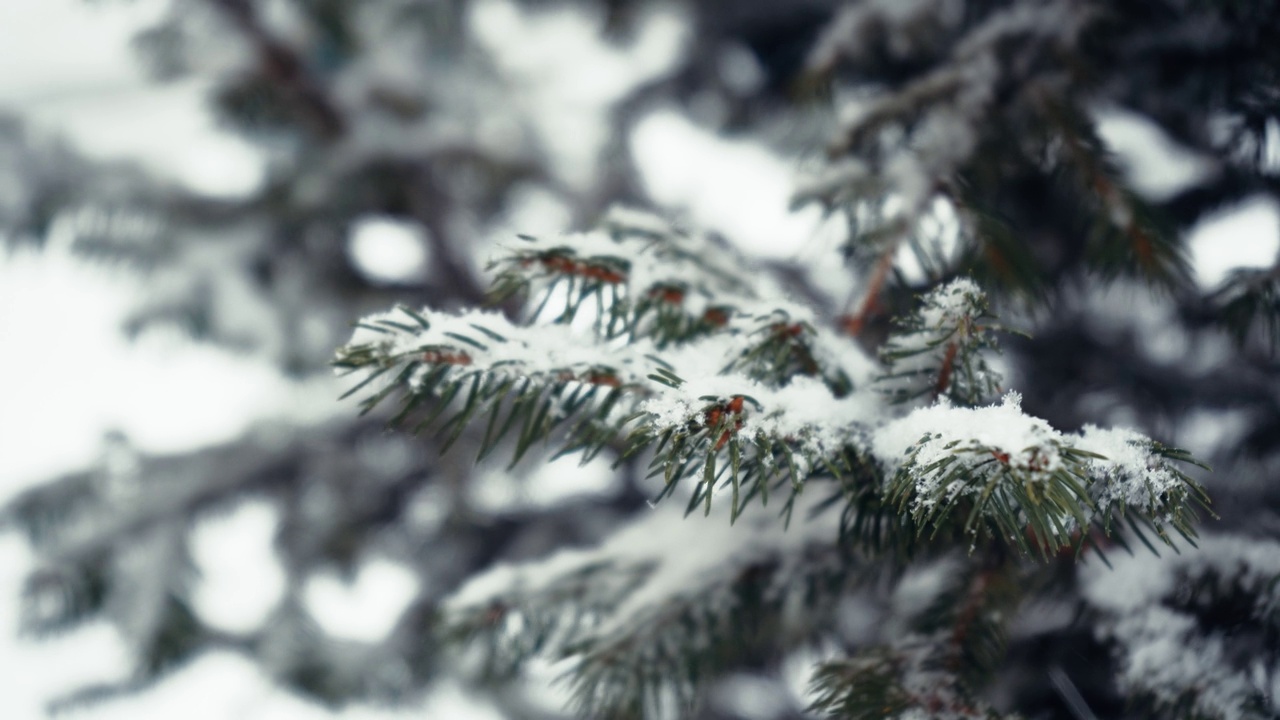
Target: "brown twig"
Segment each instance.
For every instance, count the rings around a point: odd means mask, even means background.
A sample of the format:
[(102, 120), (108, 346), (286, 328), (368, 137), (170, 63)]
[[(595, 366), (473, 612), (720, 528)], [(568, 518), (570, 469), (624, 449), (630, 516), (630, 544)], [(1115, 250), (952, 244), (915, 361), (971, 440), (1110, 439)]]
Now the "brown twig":
[(901, 237), (899, 234), (894, 240), (890, 242), (879, 258), (871, 276), (868, 290), (861, 305), (856, 313), (844, 316), (840, 323), (843, 330), (850, 336), (857, 337), (861, 332), (870, 316), (879, 307), (879, 298), (892, 266)]

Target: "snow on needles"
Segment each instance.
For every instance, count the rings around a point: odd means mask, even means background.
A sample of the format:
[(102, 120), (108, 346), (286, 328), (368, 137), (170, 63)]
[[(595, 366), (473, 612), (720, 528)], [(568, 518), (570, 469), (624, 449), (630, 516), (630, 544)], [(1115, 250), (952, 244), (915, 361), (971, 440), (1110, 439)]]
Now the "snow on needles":
[(642, 297), (657, 287), (676, 287), (700, 291), (719, 300), (735, 302), (754, 295), (749, 285), (739, 280), (743, 268), (751, 265), (750, 261), (728, 247), (718, 246), (705, 234), (682, 232), (657, 215), (616, 204), (608, 210), (602, 221), (603, 230), (547, 237), (520, 236), (522, 241), (503, 248), (509, 256), (518, 259), (534, 257), (550, 252), (563, 253), (588, 262), (620, 265), (623, 282), (633, 297)]
[(945, 474), (938, 463), (952, 456), (966, 465), (970, 476), (982, 478), (1011, 467), (1030, 477), (1046, 478), (1064, 467), (1065, 452), (1082, 451), (1098, 457), (1073, 453), (1072, 462), (1082, 464), (1069, 469), (1087, 475), (1081, 479), (1087, 487), (1098, 518), (1110, 514), (1113, 509), (1126, 508), (1155, 512), (1184, 490), (1186, 479), (1153, 451), (1152, 441), (1132, 429), (1101, 429), (1089, 424), (1078, 434), (1060, 432), (1041, 419), (1022, 413), (1020, 394), (1009, 391), (998, 405), (972, 408), (954, 407), (944, 400), (881, 426), (872, 436), (871, 451), (887, 469), (887, 480), (904, 465), (908, 465), (916, 486), (915, 503), (929, 506), (940, 489), (953, 494), (980, 491), (981, 484), (970, 482), (943, 489), (938, 486)]
[[(961, 449), (975, 448), (992, 449), (1007, 456), (1008, 464), (1017, 467), (1036, 467), (1050, 472), (1058, 466), (1059, 460), (1054, 448), (1063, 444), (1063, 435), (1043, 420), (1026, 415), (1021, 410), (1021, 396), (1015, 392), (1008, 392), (999, 405), (973, 408), (954, 407), (945, 401), (913, 412), (880, 428), (874, 435), (872, 446), (874, 454), (891, 469), (910, 458), (915, 467), (927, 467)], [(983, 461), (991, 459), (989, 454), (976, 460)]]
[[(406, 360), (432, 350), (447, 348), (450, 352), (434, 354), (434, 360), (464, 366), (475, 366), (486, 371), (524, 376), (576, 369), (610, 369), (621, 383), (643, 383), (655, 364), (645, 356), (648, 343), (638, 342), (620, 346), (601, 344), (566, 325), (523, 326), (514, 324), (497, 311), (468, 310), (455, 314), (432, 311), (428, 308), (412, 315), (406, 308), (367, 317), (355, 330), (347, 348), (352, 349), (367, 345), (380, 347), (390, 359)], [(423, 327), (417, 318), (426, 320), (430, 327)]]
[[(916, 485), (916, 505), (929, 505), (940, 491), (954, 494), (979, 491), (981, 483), (967, 482), (943, 489), (937, 486), (952, 472), (942, 472), (938, 463), (950, 457), (965, 465), (972, 479), (988, 478), (1008, 467), (1030, 477), (1046, 479), (1064, 467), (1064, 453), (1072, 452), (1070, 471), (1081, 476), (1100, 517), (1120, 507), (1149, 512), (1159, 510), (1184, 487), (1185, 477), (1154, 452), (1152, 442), (1134, 430), (1085, 427), (1080, 434), (1063, 434), (1041, 419), (1023, 414), (1018, 393), (1008, 392), (999, 405), (960, 408), (944, 401), (886, 422), (884, 399), (860, 382), (853, 392), (840, 398), (819, 378), (797, 375), (781, 386), (766, 384), (739, 370), (726, 371), (726, 365), (752, 346), (751, 334), (725, 331), (656, 353), (645, 340), (605, 342), (564, 325), (517, 326), (498, 313), (472, 310), (454, 314), (425, 311), (414, 315), (404, 309), (368, 318), (356, 331), (349, 346), (378, 345), (389, 358), (401, 361), (417, 359), (454, 364), (462, 369), (527, 377), (607, 371), (615, 383), (637, 389), (638, 409), (647, 413), (644, 423), (653, 434), (700, 427), (707, 422), (708, 408), (742, 397), (740, 425), (735, 429), (745, 441), (794, 442), (813, 456), (825, 456), (870, 435), (869, 450), (891, 477), (906, 464)], [(655, 371), (679, 377), (679, 383), (654, 382)], [(859, 355), (858, 374), (863, 376), (870, 361)]]
[(747, 399), (740, 435), (748, 440), (761, 433), (774, 440), (787, 437), (809, 444), (811, 449), (819, 453), (837, 450), (854, 436), (856, 428), (870, 426), (881, 416), (884, 398), (863, 388), (838, 399), (826, 384), (814, 377), (797, 376), (781, 387), (766, 385), (740, 372), (723, 373), (724, 365), (752, 346), (750, 336), (723, 333), (663, 353), (683, 382), (674, 388), (661, 387), (658, 394), (644, 401), (640, 408), (651, 415), (649, 425), (656, 432), (702, 422), (702, 414), (708, 403), (740, 396)]
[(1141, 434), (1126, 428), (1105, 429), (1087, 424), (1075, 444), (1076, 448), (1101, 455), (1103, 459), (1092, 459), (1088, 462), (1091, 477), (1100, 480), (1093, 485), (1098, 489), (1095, 501), (1106, 508), (1117, 505), (1147, 509), (1154, 507), (1160, 497), (1180, 489), (1184, 482), (1168, 465), (1154, 456), (1150, 449), (1150, 440)]
[(985, 304), (985, 295), (974, 281), (964, 276), (953, 280), (933, 290), (926, 296), (924, 305), (920, 311), (923, 327), (933, 329), (942, 329), (954, 327), (965, 318), (970, 318), (982, 311)]

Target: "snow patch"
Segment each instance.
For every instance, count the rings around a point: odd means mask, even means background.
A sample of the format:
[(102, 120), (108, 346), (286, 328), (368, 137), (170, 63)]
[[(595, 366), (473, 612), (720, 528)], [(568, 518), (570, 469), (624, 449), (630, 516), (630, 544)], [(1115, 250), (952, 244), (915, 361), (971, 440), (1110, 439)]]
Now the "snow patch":
[(1237, 206), (1205, 216), (1189, 232), (1187, 242), (1196, 278), (1202, 288), (1208, 290), (1219, 287), (1235, 269), (1267, 268), (1276, 263), (1280, 245), (1280, 205), (1268, 198), (1254, 197)]
[(794, 212), (789, 208), (796, 188), (797, 165), (775, 155), (762, 145), (746, 140), (723, 138), (699, 126), (677, 111), (659, 110), (643, 118), (636, 125), (629, 143), (646, 191), (659, 205), (687, 211), (693, 223), (720, 233), (751, 255), (779, 258), (792, 257), (815, 237), (822, 224), (822, 213), (816, 207)]
[(277, 509), (267, 501), (252, 501), (239, 506), (229, 515), (204, 518), (196, 525), (191, 538), (191, 551), (200, 576), (191, 594), (193, 606), (203, 621), (216, 628), (235, 633), (249, 633), (260, 627), (283, 596), (286, 582), (282, 566), (272, 547), (279, 521)]
[(372, 280), (386, 284), (393, 283), (420, 283), (424, 280), (429, 256), (425, 229), (418, 223), (389, 217), (365, 216), (355, 220), (350, 228), (347, 250), (359, 270)]
[(418, 595), (419, 585), (418, 576), (403, 565), (383, 559), (373, 559), (362, 564), (352, 582), (344, 582), (332, 573), (320, 573), (310, 578), (302, 590), (307, 610), (331, 637), (367, 642), (378, 642), (390, 633), (413, 598)]

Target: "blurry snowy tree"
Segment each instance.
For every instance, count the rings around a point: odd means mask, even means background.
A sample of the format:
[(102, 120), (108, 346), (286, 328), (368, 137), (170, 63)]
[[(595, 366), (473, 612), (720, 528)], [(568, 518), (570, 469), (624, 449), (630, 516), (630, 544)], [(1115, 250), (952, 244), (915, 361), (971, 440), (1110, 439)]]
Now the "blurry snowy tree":
[[(41, 238), (62, 222), (83, 252), (130, 260), (165, 289), (128, 329), (176, 322), (202, 339), (267, 355), (298, 377), (328, 371), (332, 348), (370, 414), (259, 431), (183, 457), (130, 456), (99, 471), (55, 479), (13, 500), (3, 519), (27, 534), (43, 563), (28, 581), (25, 628), (39, 635), (105, 616), (135, 645), (137, 665), (127, 683), (77, 690), (65, 704), (141, 689), (209, 647), (245, 652), (282, 684), (336, 704), (356, 698), (410, 699), (441, 675), (472, 682), (510, 717), (554, 717), (528, 667), (563, 671), (572, 710), (586, 717), (1271, 717), (1280, 714), (1278, 542), (1277, 267), (1243, 271), (1210, 289), (1197, 285), (1187, 259), (1186, 232), (1215, 211), (1258, 197), (1275, 203), (1280, 9), (1268, 0), (1123, 2), (930, 0), (524, 3), (447, 0), (175, 0), (168, 20), (138, 39), (160, 76), (216, 70), (215, 101), (227, 123), (261, 142), (272, 158), (270, 178), (255, 197), (230, 202), (191, 197), (123, 169), (93, 167), (3, 127), (13, 179), (0, 222), (8, 238)], [(724, 238), (629, 208), (671, 195), (642, 181), (636, 128), (675, 107), (712, 129), (763, 144), (807, 170), (795, 205), (825, 210), (846, 267), (819, 251), (798, 262), (759, 261)], [(269, 499), (282, 517), (275, 543), (288, 579), (279, 605), (261, 627), (231, 631), (203, 617), (190, 599), (192, 524), (251, 496)], [(418, 593), (383, 641), (360, 643), (327, 634), (304, 602), (307, 580), (327, 568), (353, 573), (372, 554), (400, 559), (419, 574)], [(607, 38), (626, 71), (580, 77), (608, 87), (534, 103), (541, 55), (503, 52), (535, 21), (562, 22), (564, 44)], [(1145, 118), (1200, 169), (1175, 188), (1146, 186), (1111, 153), (1099, 129), (1118, 113)], [(606, 489), (541, 503), (485, 503), (479, 489), (532, 476), (561, 448), (571, 460), (616, 469)], [(358, 240), (371, 223), (397, 230), (411, 261), (372, 263)], [(567, 236), (514, 237), (530, 206), (557, 207)], [(680, 23), (692, 27), (680, 52), (643, 54)], [(1172, 445), (1187, 441), (1218, 469), (1210, 476)], [(432, 432), (385, 434), (388, 421)], [(603, 130), (581, 120), (603, 111)]]

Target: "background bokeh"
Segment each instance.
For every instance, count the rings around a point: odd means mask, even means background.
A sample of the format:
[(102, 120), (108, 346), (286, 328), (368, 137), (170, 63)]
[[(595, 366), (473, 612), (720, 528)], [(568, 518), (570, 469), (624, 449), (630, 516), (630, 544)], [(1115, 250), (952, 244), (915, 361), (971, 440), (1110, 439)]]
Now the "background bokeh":
[[(770, 72), (744, 45), (725, 44), (715, 55), (721, 95), (682, 97), (660, 84), (710, 41), (694, 34), (686, 6), (654, 4), (617, 31), (594, 3), (471, 2), (452, 33), (483, 60), (434, 57), (369, 13), (359, 45), (326, 80), (347, 115), (345, 137), (336, 143), (296, 139), (227, 98), (226, 78), (243, 72), (254, 51), (198, 3), (163, 0), (6, 0), (0, 4), (0, 386), (0, 504), (57, 479), (89, 474), (104, 492), (136, 493), (143, 504), (157, 488), (133, 486), (137, 469), (173, 460), (161, 474), (213, 476), (235, 456), (287, 454), (340, 435), (355, 464), (389, 477), (438, 462), (429, 450), (364, 427), (348, 438), (355, 409), (323, 364), (353, 320), (392, 301), (473, 300), (466, 282), (447, 288), (440, 278), (442, 233), (450, 234), (451, 264), (482, 286), (484, 263), (516, 233), (545, 234), (575, 228), (613, 199), (656, 206), (772, 262), (800, 266), (831, 254), (839, 231), (813, 210), (790, 211), (805, 131), (761, 124), (735, 132), (732, 100), (755, 94)], [(418, 538), (405, 534), (358, 539), (359, 551), (308, 562), (301, 577), (282, 558), (279, 496), (270, 491), (213, 507), (189, 508), (193, 528), (180, 565), (192, 610), (211, 627), (248, 635), (275, 621), (283, 597), (294, 598), (326, 638), (382, 648), (392, 642), (440, 569), (413, 564)], [(335, 708), (282, 682), (230, 645), (185, 659), (146, 690), (69, 706), (74, 718), (500, 718), (502, 708), (442, 673), (403, 709), (384, 706), (393, 690)], [(46, 704), (79, 687), (128, 678), (136, 651), (105, 618), (39, 637), (18, 633), (23, 587), (37, 560), (20, 534), (0, 534), (0, 718), (39, 718)], [(463, 489), (414, 489), (400, 499), (415, 528), (441, 523), (439, 493), (462, 492), (468, 508), (515, 517), (524, 509), (611, 501), (623, 491), (604, 467), (531, 463), (518, 479), (483, 467)], [(1211, 215), (1189, 231), (1188, 246), (1198, 284), (1211, 289), (1234, 268), (1270, 266), (1280, 248), (1280, 207), (1257, 198)], [(1100, 130), (1137, 190), (1154, 197), (1170, 195), (1204, 177), (1207, 164), (1138, 114), (1099, 107)], [(383, 186), (415, 181), (396, 159), (456, 154), (430, 167), (435, 205), (422, 212)], [(336, 54), (283, 3), (261, 3), (261, 22), (295, 47)], [(1206, 457), (1233, 436), (1232, 417), (1214, 415), (1177, 427), (1177, 441)], [(155, 30), (178, 17), (185, 23), (181, 71), (166, 69)], [(505, 555), (534, 555), (554, 542), (528, 530)], [(840, 298), (853, 282), (828, 268), (814, 282)], [(552, 716), (560, 697), (547, 689), (538, 710)], [(270, 115), (270, 101), (249, 97), (250, 109)], [(1144, 343), (1161, 352), (1156, 331)], [(645, 101), (643, 87), (664, 93)]]

